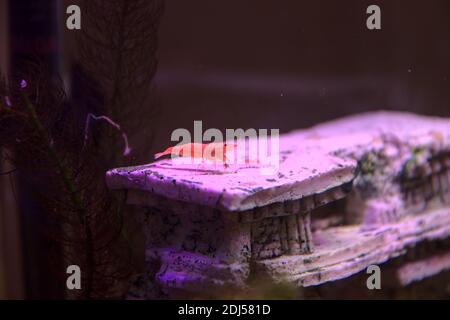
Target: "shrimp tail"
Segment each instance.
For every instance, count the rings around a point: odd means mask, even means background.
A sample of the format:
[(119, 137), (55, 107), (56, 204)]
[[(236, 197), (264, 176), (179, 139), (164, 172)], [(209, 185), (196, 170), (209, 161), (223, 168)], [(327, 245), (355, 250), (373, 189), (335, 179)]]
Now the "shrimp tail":
[(154, 156), (155, 159), (161, 158), (162, 157), (168, 153), (162, 152), (160, 153), (156, 153)]
[(154, 154), (154, 158), (157, 159), (163, 157), (163, 156), (171, 154), (172, 150), (172, 148), (169, 148), (164, 151), (159, 153)]

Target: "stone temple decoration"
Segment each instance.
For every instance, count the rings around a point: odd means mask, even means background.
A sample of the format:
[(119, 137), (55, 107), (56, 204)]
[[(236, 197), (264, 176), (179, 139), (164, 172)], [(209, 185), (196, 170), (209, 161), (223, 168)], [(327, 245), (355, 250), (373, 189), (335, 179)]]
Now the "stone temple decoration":
[(113, 169), (107, 172), (106, 179), (109, 189), (126, 191), (128, 204), (143, 208), (143, 226), (146, 236), (146, 261), (158, 266), (148, 280), (168, 292), (213, 292), (225, 287), (245, 290), (249, 285), (249, 279), (259, 276), (274, 282), (287, 282), (300, 287), (313, 286), (345, 278), (362, 271), (370, 265), (383, 263), (405, 254), (420, 244), (427, 243), (429, 250), (417, 260), (408, 262), (398, 268), (396, 275), (400, 284), (405, 285), (436, 274), (450, 267), (450, 119), (427, 117), (406, 113), (380, 111), (343, 118), (280, 136), (280, 170), (274, 177), (262, 176), (257, 166), (207, 167), (176, 165), (169, 159), (146, 165)]

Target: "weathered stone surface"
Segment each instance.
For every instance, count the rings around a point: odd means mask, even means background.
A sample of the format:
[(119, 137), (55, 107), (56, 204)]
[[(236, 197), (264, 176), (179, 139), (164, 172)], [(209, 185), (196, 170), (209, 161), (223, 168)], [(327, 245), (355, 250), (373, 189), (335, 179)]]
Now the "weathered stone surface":
[(249, 265), (241, 263), (224, 263), (219, 259), (212, 258), (186, 251), (174, 251), (169, 249), (159, 252), (159, 256), (162, 262), (160, 271), (156, 275), (155, 279), (158, 284), (165, 288), (174, 289), (180, 289), (200, 292), (204, 290), (213, 290), (219, 287), (225, 287), (242, 289), (246, 287), (246, 281), (249, 275)]
[(439, 209), (420, 216), (414, 216), (406, 217), (402, 222), (391, 224), (368, 231), (361, 230), (360, 226), (349, 226), (332, 228), (314, 233), (315, 252), (309, 255), (283, 256), (273, 259), (267, 259), (253, 262), (256, 266), (255, 272), (265, 274), (278, 281), (294, 282), (300, 286), (308, 286), (315, 285), (344, 278), (363, 270), (369, 265), (383, 263), (390, 259), (403, 254), (407, 247), (414, 246), (424, 240), (429, 241), (448, 238), (450, 234), (450, 208)]
[[(450, 233), (450, 120), (393, 112), (376, 112), (341, 119), (284, 135), (280, 139), (280, 172), (274, 178), (261, 175), (257, 165), (235, 166), (228, 168), (201, 165), (177, 166), (166, 160), (143, 166), (115, 169), (108, 172), (106, 179), (111, 189), (127, 189), (129, 203), (149, 208), (146, 223), (150, 256), (162, 266), (155, 277), (157, 283), (166, 288), (196, 291), (222, 286), (246, 288), (248, 276), (268, 277), (275, 281), (287, 281), (302, 286), (311, 286), (344, 278), (361, 271), (371, 264), (379, 264), (404, 254), (409, 249), (425, 241), (436, 241), (448, 238)], [(448, 268), (448, 256), (441, 254), (431, 262), (415, 262), (398, 270), (400, 283), (406, 284)]]
[(395, 271), (396, 280), (401, 286), (405, 286), (417, 281), (433, 276), (441, 272), (446, 270), (450, 270), (450, 251), (444, 251), (429, 257), (415, 261), (405, 263), (401, 266)]
[(311, 141), (304, 144), (294, 136), (280, 137), (280, 171), (274, 176), (261, 175), (260, 169), (257, 165), (237, 166), (232, 165), (226, 169), (220, 166), (190, 165), (185, 164), (176, 166), (169, 160), (163, 160), (147, 165), (134, 167), (114, 169), (108, 172), (106, 178), (108, 186), (112, 189), (121, 189), (144, 190), (170, 199), (177, 200), (214, 207), (226, 211), (242, 211), (274, 203), (297, 199), (327, 190), (351, 181), (354, 177), (354, 172), (356, 168), (356, 160), (338, 157), (331, 154), (333, 150), (327, 149)]

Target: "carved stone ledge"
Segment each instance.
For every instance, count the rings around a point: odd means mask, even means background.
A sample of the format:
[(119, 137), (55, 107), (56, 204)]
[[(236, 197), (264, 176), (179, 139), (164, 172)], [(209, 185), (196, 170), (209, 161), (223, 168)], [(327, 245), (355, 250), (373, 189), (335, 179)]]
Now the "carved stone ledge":
[[(280, 137), (281, 170), (273, 177), (262, 176), (255, 166), (237, 166), (226, 169), (194, 166), (175, 166), (169, 159), (143, 166), (114, 169), (107, 173), (107, 183), (111, 189), (126, 190), (128, 203), (145, 208), (143, 227), (147, 235), (147, 260), (160, 268), (153, 276), (155, 283), (166, 290), (206, 291), (213, 292), (219, 287), (247, 289), (250, 278), (261, 277), (277, 282), (287, 281), (300, 286), (313, 286), (345, 278), (364, 270), (369, 264), (380, 264), (402, 256), (427, 242), (446, 243), (445, 247), (398, 268), (399, 282), (403, 285), (437, 273), (450, 267), (447, 253), (450, 247), (446, 241), (450, 235), (450, 120), (418, 116), (406, 113), (377, 112), (345, 118), (288, 134)], [(433, 262), (427, 267), (426, 258)]]

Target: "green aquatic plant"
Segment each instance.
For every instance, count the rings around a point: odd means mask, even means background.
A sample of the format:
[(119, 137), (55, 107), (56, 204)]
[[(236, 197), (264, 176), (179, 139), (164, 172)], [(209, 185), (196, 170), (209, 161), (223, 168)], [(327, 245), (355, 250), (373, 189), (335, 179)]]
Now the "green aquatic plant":
[(377, 173), (382, 173), (388, 162), (387, 158), (382, 151), (372, 151), (363, 155), (361, 159), (358, 161), (357, 172), (357, 177), (355, 181), (355, 185), (357, 185), (363, 197), (369, 197), (375, 194), (381, 190), (385, 182), (381, 180), (383, 176)]
[[(124, 155), (122, 151), (122, 141), (118, 140), (115, 129), (111, 127), (106, 127), (101, 135), (97, 135), (96, 139), (101, 141), (100, 146), (108, 146), (102, 150), (105, 164), (108, 168), (127, 165), (133, 162), (139, 162), (149, 159), (139, 158), (144, 154), (148, 155), (152, 137), (151, 123), (159, 112), (158, 103), (152, 85), (152, 80), (155, 74), (158, 62), (156, 55), (158, 40), (158, 28), (164, 9), (164, 0), (135, 0), (131, 1), (117, 0), (83, 0), (80, 5), (83, 9), (83, 27), (75, 38), (75, 61), (84, 73), (88, 74), (97, 92), (101, 98), (96, 102), (97, 114), (103, 115), (116, 122), (120, 122), (123, 131), (127, 133), (130, 139), (130, 143), (133, 147), (131, 154)], [(141, 138), (145, 133), (145, 139)]]
[(400, 173), (400, 178), (403, 180), (411, 179), (412, 178), (419, 174), (419, 168), (426, 163), (427, 159), (424, 147), (416, 146), (411, 148), (411, 156), (404, 164)]
[[(33, 191), (33, 196), (37, 201), (39, 208), (45, 213), (45, 221), (41, 222), (43, 229), (38, 230), (47, 235), (55, 261), (62, 259), (61, 264), (65, 266), (76, 264), (83, 270), (83, 287), (75, 296), (86, 298), (111, 297), (119, 282), (129, 278), (130, 270), (129, 259), (117, 259), (123, 256), (123, 224), (121, 220), (124, 203), (123, 197), (110, 194), (103, 180), (104, 174), (97, 149), (91, 139), (86, 146), (83, 142), (83, 127), (78, 125), (76, 112), (69, 107), (62, 82), (49, 73), (49, 68), (39, 62), (31, 61), (24, 67), (19, 78), (11, 78), (8, 82), (3, 78), (0, 82), (0, 148), (2, 157), (13, 165)], [(55, 268), (54, 273), (60, 280), (61, 286), (65, 285), (65, 268)]]

